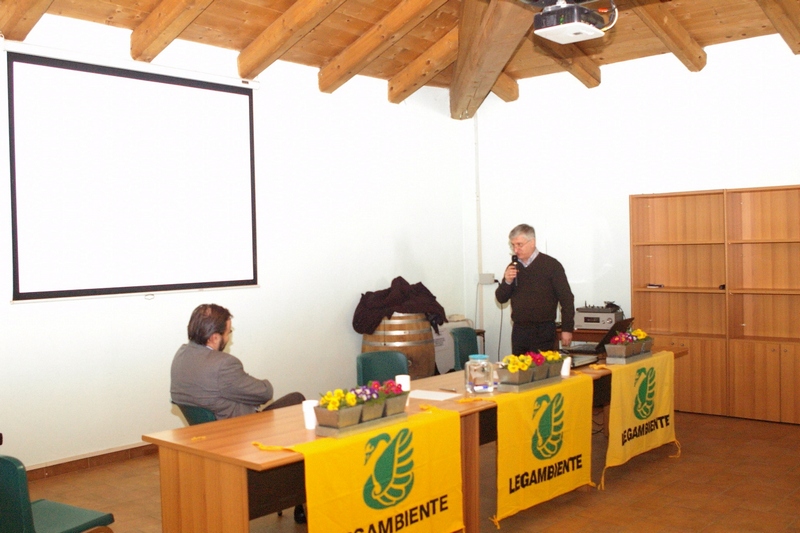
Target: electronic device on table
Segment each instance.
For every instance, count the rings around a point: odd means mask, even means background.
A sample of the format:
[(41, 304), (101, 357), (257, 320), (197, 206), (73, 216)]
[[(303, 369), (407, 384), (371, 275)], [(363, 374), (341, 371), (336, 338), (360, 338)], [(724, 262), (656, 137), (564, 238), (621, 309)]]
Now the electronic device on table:
[(605, 347), (615, 335), (621, 332), (627, 331), (631, 325), (634, 319), (630, 318), (615, 322), (598, 344), (592, 343), (574, 342), (568, 347), (562, 347), (561, 352), (570, 356), (579, 355), (596, 355), (604, 352)]
[(623, 320), (624, 314), (619, 306), (612, 302), (606, 301), (604, 306), (592, 306), (586, 305), (582, 307), (577, 307), (575, 315), (575, 327), (579, 329), (589, 329), (608, 330), (617, 322)]

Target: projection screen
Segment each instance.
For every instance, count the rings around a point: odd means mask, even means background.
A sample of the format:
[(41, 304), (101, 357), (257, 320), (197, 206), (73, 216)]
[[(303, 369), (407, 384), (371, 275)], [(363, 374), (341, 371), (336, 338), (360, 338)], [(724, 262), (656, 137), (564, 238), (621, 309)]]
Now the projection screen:
[(7, 57), (9, 105), (13, 273), (13, 300), (19, 300), (249, 285), (257, 284), (253, 118), (252, 89), (8, 52)]

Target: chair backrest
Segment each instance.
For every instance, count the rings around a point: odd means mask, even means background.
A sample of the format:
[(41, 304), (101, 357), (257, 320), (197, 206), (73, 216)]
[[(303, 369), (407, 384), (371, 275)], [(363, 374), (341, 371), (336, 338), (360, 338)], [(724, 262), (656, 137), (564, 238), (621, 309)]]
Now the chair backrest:
[(34, 533), (34, 525), (25, 467), (19, 460), (13, 457), (0, 455), (0, 533)]
[(215, 414), (211, 411), (202, 407), (180, 404), (173, 402), (177, 405), (186, 419), (189, 425), (196, 425), (217, 420)]
[(454, 366), (455, 370), (463, 370), (466, 362), (468, 361), (469, 355), (478, 354), (479, 352), (476, 330), (470, 327), (461, 327), (450, 330), (454, 341)]
[(371, 381), (378, 381), (382, 382), (390, 379), (394, 379), (396, 375), (401, 375), (408, 374), (408, 360), (405, 354), (395, 351), (378, 351), (361, 353), (357, 357), (357, 383), (359, 386), (364, 385)]

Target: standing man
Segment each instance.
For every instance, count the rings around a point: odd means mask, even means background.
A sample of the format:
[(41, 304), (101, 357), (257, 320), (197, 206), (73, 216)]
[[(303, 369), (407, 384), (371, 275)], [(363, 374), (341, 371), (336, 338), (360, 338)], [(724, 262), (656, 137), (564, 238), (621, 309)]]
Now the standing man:
[(555, 322), (558, 305), (561, 306), (562, 329), (561, 340), (563, 346), (570, 346), (574, 326), (574, 297), (562, 265), (558, 260), (539, 251), (536, 247), (535, 229), (527, 224), (519, 224), (509, 233), (509, 243), (514, 255), (511, 264), (506, 268), (503, 279), (496, 291), (496, 300), (502, 304), (511, 300), (512, 336), (512, 354), (521, 354), (531, 351), (544, 351), (556, 349), (556, 326)]

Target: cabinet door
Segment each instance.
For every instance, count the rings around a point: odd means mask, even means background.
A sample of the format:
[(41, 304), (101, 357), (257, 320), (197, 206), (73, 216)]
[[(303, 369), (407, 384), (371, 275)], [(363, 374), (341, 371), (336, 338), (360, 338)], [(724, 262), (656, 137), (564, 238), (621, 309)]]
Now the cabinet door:
[(726, 345), (724, 340), (712, 339), (675, 337), (666, 337), (667, 345), (676, 348), (688, 348), (688, 355), (675, 359), (675, 410), (707, 414), (723, 415), (727, 414), (727, 376)]
[(800, 424), (800, 344), (783, 343), (780, 348), (781, 394), (781, 422)]
[(732, 416), (773, 421), (781, 421), (781, 395), (780, 391), (781, 377), (781, 363), (780, 344), (774, 343), (735, 340), (731, 340), (729, 349), (730, 363), (730, 403)]

